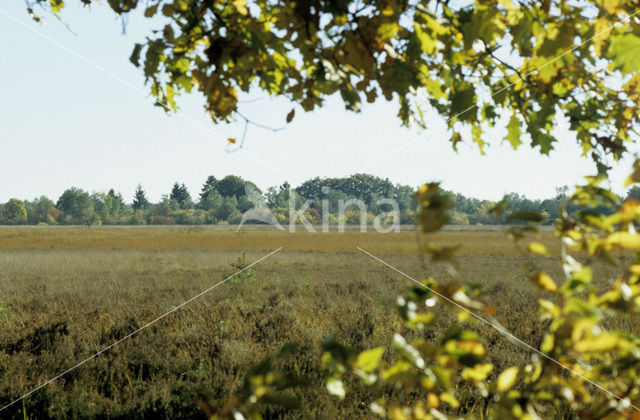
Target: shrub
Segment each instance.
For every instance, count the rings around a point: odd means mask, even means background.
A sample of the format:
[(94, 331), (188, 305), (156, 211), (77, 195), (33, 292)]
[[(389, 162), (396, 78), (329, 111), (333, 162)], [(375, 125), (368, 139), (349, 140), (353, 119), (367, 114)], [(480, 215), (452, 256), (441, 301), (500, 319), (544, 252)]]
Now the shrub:
[(180, 210), (170, 211), (168, 215), (174, 220), (176, 224), (191, 225), (200, 225), (205, 223), (205, 212), (201, 210), (186, 209), (184, 210)]
[(229, 215), (228, 220), (229, 224), (238, 224), (241, 222), (243, 214), (238, 210), (235, 210)]
[(241, 256), (237, 257), (236, 261), (231, 264), (231, 269), (223, 272), (223, 280), (232, 277), (228, 280), (232, 283), (239, 283), (256, 284), (256, 276), (255, 271), (248, 267), (245, 257), (245, 252), (242, 252)]
[(469, 225), (469, 219), (467, 215), (465, 213), (457, 211), (453, 210), (455, 211), (451, 211), (450, 216), (450, 223), (456, 225)]
[(146, 225), (147, 221), (145, 213), (141, 210), (136, 210), (131, 217), (130, 222), (131, 224), (136, 225)]
[(217, 222), (216, 211), (212, 209), (213, 210), (210, 210), (206, 211), (205, 216), (205, 223), (208, 224), (214, 224)]

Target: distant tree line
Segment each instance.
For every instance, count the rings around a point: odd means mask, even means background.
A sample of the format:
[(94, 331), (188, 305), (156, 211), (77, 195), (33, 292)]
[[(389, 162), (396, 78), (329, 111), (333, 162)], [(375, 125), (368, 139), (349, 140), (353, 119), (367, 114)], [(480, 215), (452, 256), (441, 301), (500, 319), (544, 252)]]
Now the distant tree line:
[[(164, 195), (158, 203), (150, 202), (142, 186), (138, 185), (130, 203), (112, 189), (107, 192), (90, 193), (74, 187), (65, 190), (56, 202), (44, 196), (25, 201), (14, 198), (0, 205), (0, 224), (5, 225), (159, 225), (180, 224), (191, 225), (214, 224), (239, 224), (244, 212), (254, 207), (254, 202), (247, 196), (246, 187), (255, 192), (257, 198), (263, 201), (280, 223), (288, 223), (292, 203), (296, 212), (302, 209), (305, 217), (313, 224), (319, 224), (325, 221), (331, 224), (338, 224), (342, 214), (347, 224), (359, 224), (362, 216), (370, 224), (376, 215), (387, 213), (388, 222), (396, 218), (403, 224), (413, 224), (416, 212), (413, 196), (415, 189), (407, 185), (394, 184), (389, 180), (366, 174), (357, 174), (349, 177), (337, 178), (314, 178), (306, 181), (294, 189), (286, 182), (277, 187), (270, 187), (264, 193), (254, 183), (237, 176), (229, 175), (219, 180), (209, 175), (196, 198), (192, 196), (185, 185), (177, 182), (173, 186), (169, 195)], [(453, 207), (450, 212), (450, 224), (505, 224), (512, 223), (505, 214), (499, 221), (489, 212), (497, 203), (493, 201), (467, 197), (459, 193), (449, 192)], [(546, 225), (554, 222), (567, 197), (568, 187), (557, 188), (555, 197), (542, 200), (532, 200), (516, 193), (510, 193), (505, 198), (505, 202), (510, 211), (529, 210), (542, 213)], [(640, 187), (635, 186), (628, 190), (624, 198), (640, 199)], [(398, 204), (391, 207), (389, 199)]]

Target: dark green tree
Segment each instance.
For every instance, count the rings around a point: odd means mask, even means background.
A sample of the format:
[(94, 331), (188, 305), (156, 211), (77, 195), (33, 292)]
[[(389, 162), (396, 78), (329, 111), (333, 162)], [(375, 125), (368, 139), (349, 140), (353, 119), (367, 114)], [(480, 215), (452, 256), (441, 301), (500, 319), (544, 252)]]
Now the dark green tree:
[(222, 203), (222, 196), (218, 190), (218, 180), (213, 176), (209, 176), (206, 180), (201, 190), (200, 195), (200, 200), (197, 207), (200, 209), (207, 211), (217, 209)]
[(247, 185), (254, 190), (259, 194), (263, 192), (253, 183), (242, 178), (234, 175), (228, 175), (222, 179), (217, 182), (217, 188), (219, 193), (224, 197), (228, 197), (233, 196), (238, 199), (243, 196), (246, 195), (245, 188)]
[(216, 212), (216, 216), (218, 220), (228, 220), (229, 216), (235, 212), (237, 208), (238, 201), (235, 196), (225, 196), (221, 205)]
[(178, 203), (179, 207), (183, 209), (189, 208), (192, 204), (190, 195), (187, 188), (184, 183), (180, 184), (176, 182), (173, 186), (170, 194), (169, 199)]
[(210, 192), (215, 191), (217, 192), (217, 188), (218, 180), (213, 176), (208, 176), (201, 190), (200, 195), (200, 200), (203, 200)]
[(265, 195), (266, 197), (266, 203), (269, 208), (289, 208), (289, 199), (291, 191), (291, 187), (289, 183), (285, 181), (283, 184), (278, 187), (270, 187)]
[(140, 184), (138, 184), (135, 191), (133, 200), (132, 205), (133, 210), (135, 211), (147, 209), (151, 205), (147, 198), (145, 192)]
[(198, 208), (205, 211), (214, 210), (218, 208), (222, 205), (223, 198), (215, 188), (209, 190), (205, 195), (201, 195), (200, 201), (198, 204)]
[(127, 207), (124, 201), (121, 193), (115, 193), (114, 189), (110, 189), (107, 194), (106, 197), (109, 203), (109, 207), (112, 214), (116, 215), (122, 212)]

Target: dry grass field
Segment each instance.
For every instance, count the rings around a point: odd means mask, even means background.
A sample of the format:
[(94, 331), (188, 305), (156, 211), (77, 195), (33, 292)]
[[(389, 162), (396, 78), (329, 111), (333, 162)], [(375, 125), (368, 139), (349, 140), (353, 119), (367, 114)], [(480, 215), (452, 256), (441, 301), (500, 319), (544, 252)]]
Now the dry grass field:
[[(287, 366), (317, 385), (323, 378), (320, 368), (320, 340), (335, 333), (341, 341), (360, 348), (390, 344), (391, 335), (400, 324), (394, 305), (396, 296), (403, 293), (410, 281), (356, 250), (360, 246), (420, 280), (431, 274), (444, 283), (452, 279), (444, 266), (426, 264), (417, 251), (416, 231), (387, 234), (351, 232), (339, 233), (293, 233), (265, 230), (234, 231), (202, 228), (0, 228), (0, 402), (2, 406), (218, 282), (231, 272), (231, 264), (243, 255), (247, 264), (282, 246), (281, 251), (252, 268), (252, 272), (224, 284), (0, 413), (1, 418), (205, 418), (197, 403), (201, 400), (220, 405), (237, 391), (247, 368), (291, 340), (302, 346)], [(482, 300), (498, 307), (497, 319), (521, 339), (536, 347), (541, 343), (541, 327), (537, 319), (537, 299), (543, 295), (525, 278), (535, 265), (559, 276), (560, 272), (556, 258), (529, 257), (516, 250), (503, 233), (494, 231), (460, 231), (436, 233), (429, 238), (442, 245), (461, 244), (457, 268), (461, 281), (483, 284)], [(294, 410), (270, 409), (264, 413), (267, 418), (357, 418), (367, 414), (367, 397), (355, 391), (341, 402), (312, 387), (297, 390), (303, 408)], [(499, 371), (508, 365), (524, 363), (530, 355), (493, 331), (478, 325)], [(594, 277), (601, 282), (609, 282), (615, 272), (598, 266)], [(553, 249), (558, 247), (551, 233), (544, 233), (537, 239)], [(441, 328), (454, 320), (446, 307), (441, 307)], [(425, 333), (435, 339), (439, 328)]]

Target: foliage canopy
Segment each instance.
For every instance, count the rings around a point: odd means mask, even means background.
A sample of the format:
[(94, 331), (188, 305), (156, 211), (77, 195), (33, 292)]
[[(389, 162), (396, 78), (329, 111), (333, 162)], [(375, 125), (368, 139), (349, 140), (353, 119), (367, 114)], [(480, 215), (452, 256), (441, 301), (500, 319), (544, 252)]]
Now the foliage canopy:
[[(508, 119), (506, 139), (516, 149), (522, 142), (523, 133), (529, 135), (531, 144), (547, 155), (554, 147), (553, 129), (557, 124), (556, 114), (566, 118), (585, 154), (590, 153), (598, 163), (607, 155), (620, 158), (639, 118), (634, 107), (640, 99), (640, 54), (640, 27), (635, 17), (638, 2), (627, 0), (568, 1), (480, 0), (473, 2), (386, 0), (314, 0), (310, 1), (258, 0), (219, 1), (215, 0), (109, 0), (108, 5), (119, 15), (144, 7), (144, 17), (154, 18), (164, 26), (135, 47), (129, 60), (142, 70), (158, 105), (176, 111), (176, 95), (197, 89), (204, 95), (207, 112), (214, 121), (231, 119), (238, 110), (238, 93), (258, 88), (276, 96), (284, 96), (308, 111), (321, 107), (328, 96), (339, 93), (347, 109), (358, 111), (364, 101), (373, 102), (380, 97), (398, 101), (400, 121), (426, 126), (425, 111), (431, 107), (448, 120), (453, 145), (469, 136), (481, 149), (488, 140), (486, 129)], [(61, 0), (32, 0), (29, 10), (36, 19), (35, 5), (59, 14), (65, 3)], [(96, 0), (80, 0), (90, 6)], [(293, 109), (286, 121), (294, 117)]]

